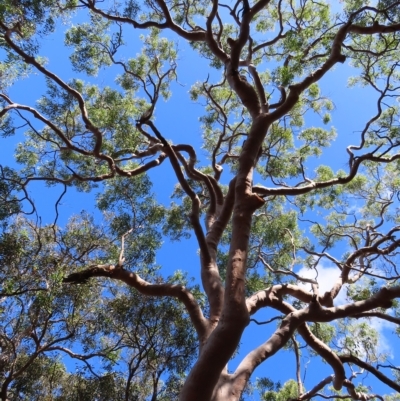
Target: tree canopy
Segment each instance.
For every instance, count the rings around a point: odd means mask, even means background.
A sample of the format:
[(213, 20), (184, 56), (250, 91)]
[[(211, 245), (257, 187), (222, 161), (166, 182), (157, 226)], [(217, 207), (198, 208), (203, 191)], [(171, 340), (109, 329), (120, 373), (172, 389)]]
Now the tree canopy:
[[(0, 162), (0, 400), (67, 400), (236, 401), (248, 399), (305, 401), (313, 399), (400, 400), (400, 364), (391, 350), (382, 346), (382, 324), (392, 324), (390, 342), (394, 348), (400, 332), (400, 277), (397, 265), (400, 246), (400, 132), (398, 99), (400, 95), (400, 2), (392, 0), (362, 1), (264, 0), (213, 1), (195, 0), (109, 0), (3, 0), (0, 5), (0, 130), (5, 151)], [(290, 352), (290, 374), (261, 368), (268, 362), (285, 358)], [(84, 194), (88, 202), (77, 201), (72, 213), (62, 204), (65, 197), (81, 199)], [(194, 242), (198, 252), (190, 257), (183, 250)], [(160, 262), (160, 251), (168, 252), (169, 267)], [(45, 198), (55, 199), (50, 213), (43, 204)], [(249, 332), (255, 340), (242, 346)], [(349, 86), (335, 90), (346, 77)], [(168, 243), (179, 242), (169, 253)], [(314, 365), (322, 367), (307, 376)]]

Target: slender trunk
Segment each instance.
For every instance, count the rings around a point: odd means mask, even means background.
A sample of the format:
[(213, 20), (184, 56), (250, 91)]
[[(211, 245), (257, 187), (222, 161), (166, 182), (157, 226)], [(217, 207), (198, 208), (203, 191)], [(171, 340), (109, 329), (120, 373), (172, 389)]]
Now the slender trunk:
[(8, 385), (10, 384), (10, 380), (8, 378), (3, 384), (1, 387), (0, 396), (0, 401), (8, 401), (7, 397), (8, 391)]

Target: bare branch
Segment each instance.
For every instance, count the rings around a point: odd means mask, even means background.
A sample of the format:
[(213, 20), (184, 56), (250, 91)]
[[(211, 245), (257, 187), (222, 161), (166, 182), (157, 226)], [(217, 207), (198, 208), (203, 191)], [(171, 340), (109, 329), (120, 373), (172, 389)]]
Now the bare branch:
[(349, 354), (349, 355), (339, 355), (340, 360), (344, 363), (349, 363), (354, 364), (367, 371), (371, 373), (381, 381), (390, 387), (394, 390), (400, 393), (400, 385), (394, 381), (389, 379), (386, 375), (381, 372), (376, 368), (364, 361), (353, 355)]
[(362, 162), (367, 161), (378, 163), (385, 163), (383, 164), (394, 162), (400, 158), (400, 153), (389, 157), (384, 157), (374, 156), (372, 152), (364, 155), (357, 157), (354, 161), (349, 173), (346, 177), (340, 177), (322, 182), (312, 182), (306, 185), (298, 187), (267, 188), (260, 186), (253, 186), (253, 191), (261, 196), (279, 196), (277, 195), (294, 196), (308, 193), (317, 189), (321, 189), (331, 187), (337, 185), (344, 185), (350, 182), (355, 177)]
[(294, 277), (298, 280), (304, 282), (312, 284), (318, 284), (318, 282), (312, 279), (307, 278), (303, 277), (300, 276), (290, 270), (274, 269), (259, 255), (258, 257), (259, 259), (262, 263), (271, 273), (275, 274), (279, 274), (290, 275)]
[(326, 385), (331, 383), (333, 381), (334, 377), (334, 375), (331, 375), (327, 377), (320, 382), (310, 390), (299, 397), (299, 401), (308, 400), (317, 395), (318, 392), (323, 389)]
[(298, 344), (294, 336), (292, 336), (292, 341), (294, 348), (296, 360), (296, 376), (298, 388), (298, 395), (300, 396), (302, 395), (304, 391), (302, 382), (301, 377), (301, 371), (300, 356)]
[(365, 401), (376, 398), (381, 399), (379, 400), (384, 401), (383, 397), (379, 395), (375, 394), (366, 394), (362, 392), (357, 392), (355, 388), (357, 387), (351, 381), (347, 380), (345, 380), (343, 384), (347, 389), (349, 394), (354, 400), (358, 400)]

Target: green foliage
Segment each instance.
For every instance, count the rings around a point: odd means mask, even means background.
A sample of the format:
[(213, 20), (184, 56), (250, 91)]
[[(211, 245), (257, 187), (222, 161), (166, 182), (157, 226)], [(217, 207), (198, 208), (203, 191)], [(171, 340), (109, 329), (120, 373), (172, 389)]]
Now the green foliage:
[(111, 65), (111, 58), (121, 44), (121, 37), (116, 34), (112, 37), (105, 34), (108, 30), (111, 24), (95, 14), (91, 14), (91, 22), (85, 23), (74, 26), (66, 32), (65, 41), (66, 46), (74, 47), (74, 51), (70, 57), (71, 62), (74, 69), (79, 72), (84, 72), (89, 75), (97, 75), (99, 68)]
[(20, 212), (21, 206), (18, 198), (16, 194), (20, 188), (15, 183), (13, 179), (16, 175), (11, 169), (6, 167), (2, 168), (0, 165), (2, 178), (0, 181), (0, 203), (2, 206), (0, 209), (0, 222), (7, 220), (11, 216)]
[(342, 340), (342, 352), (351, 354), (361, 358), (365, 358), (369, 361), (375, 362), (378, 360), (379, 356), (377, 352), (378, 338), (378, 332), (367, 322), (354, 323), (344, 322), (339, 325), (339, 329), (343, 332), (345, 336)]
[(323, 323), (314, 323), (310, 325), (310, 329), (311, 331), (315, 336), (326, 344), (328, 344), (332, 341), (336, 334), (336, 328), (333, 326), (329, 324)]
[[(52, 0), (24, 0), (17, 2), (17, 3), (11, 0), (4, 0), (0, 6), (0, 19), (9, 26), (19, 21), (23, 21), (25, 23), (20, 27), (23, 37), (34, 35), (34, 33), (47, 34), (54, 30), (55, 20), (54, 22), (55, 13), (59, 14), (60, 11)], [(38, 32), (35, 30), (39, 28)]]
[[(292, 253), (293, 247), (296, 246), (298, 237), (300, 234), (297, 223), (297, 214), (293, 211), (285, 211), (280, 198), (277, 198), (270, 202), (255, 215), (252, 232), (253, 234), (250, 241), (251, 247), (255, 250), (249, 254), (250, 266), (257, 262), (258, 257), (262, 256), (264, 261), (276, 269), (285, 268), (289, 268), (293, 262)], [(258, 251), (262, 247), (262, 252)]]
[[(0, 346), (2, 350), (2, 372), (8, 372), (10, 394), (18, 394), (21, 400), (51, 399), (61, 401), (77, 397), (83, 400), (93, 400), (93, 394), (101, 400), (122, 400), (127, 393), (134, 399), (146, 400), (152, 398), (155, 382), (160, 399), (174, 399), (179, 391), (182, 379), (195, 356), (196, 343), (193, 328), (187, 324), (187, 316), (182, 305), (171, 298), (145, 298), (136, 291), (111, 283), (103, 287), (92, 285), (67, 286), (61, 282), (66, 273), (95, 262), (119, 257), (113, 239), (86, 214), (71, 218), (65, 231), (52, 227), (37, 228), (28, 221), (19, 217), (0, 237), (0, 290), (2, 301), (0, 312), (0, 325), (7, 330), (0, 333)], [(54, 358), (54, 351), (62, 351), (78, 361), (86, 361), (78, 373), (71, 374), (64, 365), (64, 357)], [(129, 201), (129, 196), (113, 198), (110, 193), (114, 193), (110, 187), (99, 202), (105, 207), (118, 209), (118, 204)], [(143, 276), (146, 280), (161, 280), (149, 266), (150, 261), (141, 255), (146, 271)], [(132, 262), (135, 248), (141, 240), (138, 234), (135, 243), (127, 245), (127, 255)], [(149, 184), (143, 176), (140, 185), (130, 187), (139, 196)], [(74, 344), (71, 340), (80, 342), (81, 351), (77, 354), (69, 348)], [(178, 275), (170, 280), (181, 285), (187, 284), (184, 277)], [(112, 368), (119, 365), (122, 373), (112, 373)], [(142, 207), (145, 211), (152, 206), (147, 203)], [(143, 238), (148, 240), (149, 233), (142, 233)], [(136, 217), (140, 220), (141, 214), (136, 209)], [(103, 294), (104, 300), (97, 303)]]
[(109, 222), (111, 233), (119, 238), (132, 229), (132, 233), (126, 238), (125, 256), (127, 265), (137, 269), (141, 266), (144, 268), (154, 263), (155, 257), (155, 251), (161, 246), (161, 236), (159, 231), (164, 219), (164, 208), (157, 204), (151, 191), (151, 184), (147, 176), (142, 175), (134, 179), (121, 178), (107, 183), (102, 193), (98, 195), (97, 200), (99, 209), (105, 212), (105, 216)]
[(294, 399), (299, 396), (298, 395), (298, 391), (297, 384), (294, 380), (290, 380), (285, 383), (284, 383), (282, 387), (274, 391), (273, 390), (269, 390), (262, 394), (262, 398), (260, 398), (264, 401), (286, 401), (290, 399)]

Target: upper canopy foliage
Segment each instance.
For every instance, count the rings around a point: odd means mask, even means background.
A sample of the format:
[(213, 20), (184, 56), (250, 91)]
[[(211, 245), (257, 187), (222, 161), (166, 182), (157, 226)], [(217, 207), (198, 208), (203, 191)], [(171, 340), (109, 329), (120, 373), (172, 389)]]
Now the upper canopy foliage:
[[(365, 400), (376, 398), (394, 401), (400, 391), (399, 367), (391, 365), (378, 337), (382, 321), (400, 325), (398, 256), (400, 224), (400, 132), (398, 99), (400, 95), (400, 2), (392, 0), (365, 2), (351, 0), (338, 2), (269, 0), (245, 1), (163, 0), (131, 1), (72, 0), (68, 1), (3, 0), (0, 5), (0, 131), (7, 145), (15, 135), (14, 159), (5, 156), (0, 163), (0, 400), (125, 400), (238, 401), (256, 389), (263, 400), (308, 400), (318, 396)], [(251, 381), (255, 369), (283, 348), (294, 352), (296, 375), (281, 386), (274, 373), (263, 372), (264, 378)], [(156, 256), (163, 242), (192, 238), (199, 249), (198, 259), (186, 260), (186, 253), (168, 255), (175, 274), (156, 264)], [(96, 205), (81, 205), (63, 228), (63, 196), (77, 191), (96, 193)], [(40, 196), (29, 188), (38, 180), (51, 195), (54, 187), (62, 189), (51, 218), (41, 215)], [(256, 345), (231, 371), (227, 363), (237, 352), (244, 330), (259, 330)], [(328, 376), (302, 380), (307, 367), (303, 358), (324, 359), (331, 370)], [(346, 101), (346, 92), (333, 90), (343, 75), (357, 91), (361, 107)], [(167, 171), (174, 186), (171, 205), (162, 200), (160, 185)], [(362, 369), (375, 379), (366, 387), (356, 378)], [(191, 103), (202, 104), (202, 112), (189, 124)], [(270, 326), (265, 332), (259, 321), (263, 312)], [(194, 80), (182, 90), (180, 76)], [(202, 281), (189, 286), (192, 274)], [(201, 130), (202, 148), (196, 147)]]

